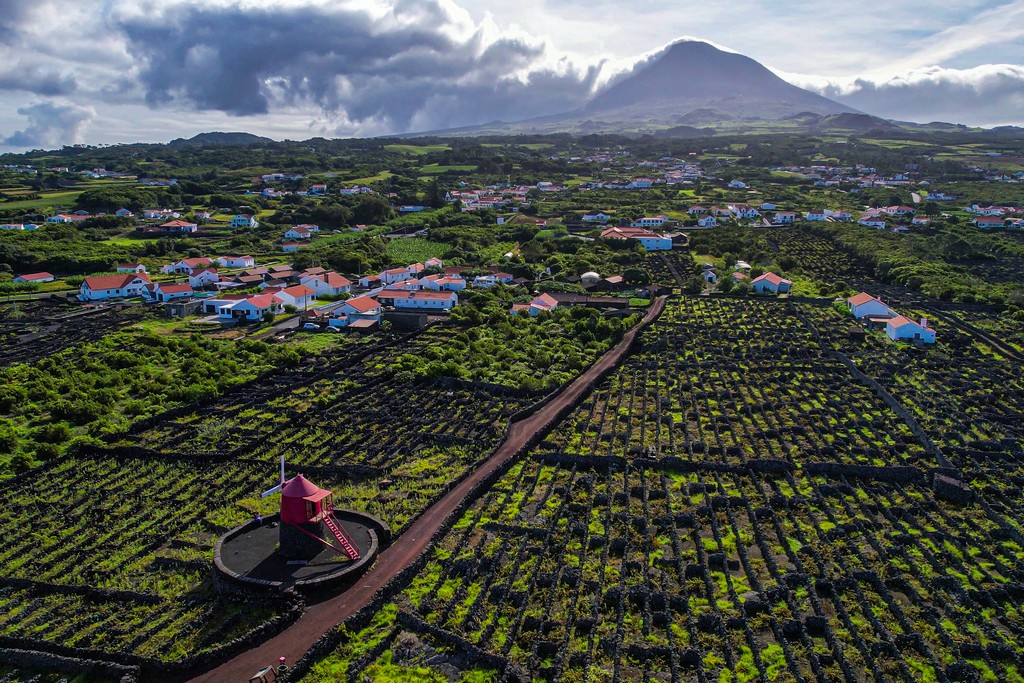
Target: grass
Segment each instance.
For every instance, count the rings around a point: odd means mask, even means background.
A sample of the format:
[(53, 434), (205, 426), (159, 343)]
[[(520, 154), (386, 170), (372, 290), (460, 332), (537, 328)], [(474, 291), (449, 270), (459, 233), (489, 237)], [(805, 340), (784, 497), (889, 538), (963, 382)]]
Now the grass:
[(68, 191), (43, 194), (37, 199), (18, 200), (0, 203), (0, 210), (21, 210), (40, 209), (53, 206), (71, 206), (85, 190), (80, 190), (76, 191)]
[(477, 169), (477, 165), (459, 165), (443, 166), (436, 164), (430, 164), (420, 168), (418, 172), (428, 175), (436, 175), (445, 173), (450, 171), (459, 172), (472, 172)]
[(391, 145), (386, 145), (384, 149), (391, 152), (395, 152), (409, 155), (420, 156), (431, 153), (447, 151), (452, 148), (448, 145), (424, 145), (395, 144)]
[(442, 258), (450, 249), (449, 245), (420, 238), (399, 238), (393, 240), (388, 244), (387, 251), (389, 256), (394, 262), (404, 264), (419, 262), (421, 263), (431, 258)]

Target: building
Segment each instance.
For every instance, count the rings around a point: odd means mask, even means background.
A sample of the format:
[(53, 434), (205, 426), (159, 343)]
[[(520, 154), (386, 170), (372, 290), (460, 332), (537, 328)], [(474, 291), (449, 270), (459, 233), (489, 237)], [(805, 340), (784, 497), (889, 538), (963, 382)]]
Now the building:
[(255, 217), (248, 215), (243, 214), (232, 217), (230, 225), (232, 229), (252, 228), (256, 228), (259, 224)]
[(152, 283), (147, 274), (130, 273), (118, 275), (86, 277), (81, 285), (79, 299), (83, 301), (92, 301), (134, 297), (142, 295), (146, 286)]
[(448, 311), (458, 305), (458, 295), (454, 292), (446, 291), (385, 289), (375, 296), (383, 304), (389, 304), (400, 310), (406, 309)]
[(217, 257), (215, 260), (218, 265), (225, 268), (253, 268), (255, 265), (255, 260), (253, 256), (249, 255), (244, 255), (242, 256), (225, 256)]
[(176, 219), (157, 226), (156, 231), (166, 234), (191, 234), (198, 231), (198, 224), (179, 219)]
[(776, 225), (781, 225), (794, 223), (797, 219), (798, 213), (791, 211), (776, 211), (771, 222)]
[(635, 227), (613, 227), (605, 230), (601, 233), (601, 237), (607, 239), (634, 239), (640, 242), (644, 249), (648, 251), (672, 250), (672, 239), (668, 236), (659, 234), (645, 228)]
[(338, 296), (342, 294), (351, 292), (351, 281), (338, 273), (331, 271), (318, 274), (308, 274), (301, 277), (300, 283), (313, 291), (319, 296)]
[(272, 294), (262, 294), (235, 301), (222, 302), (217, 311), (220, 318), (248, 321), (258, 321), (269, 315), (278, 315), (284, 312), (282, 301)]
[(668, 221), (668, 217), (664, 215), (656, 215), (658, 216), (644, 217), (635, 220), (631, 222), (630, 227), (637, 228), (646, 228), (659, 227), (663, 225)]
[(201, 257), (199, 258), (190, 258), (166, 265), (161, 268), (161, 273), (165, 274), (180, 273), (189, 273), (198, 268), (206, 268), (213, 265), (213, 261), (209, 258)]
[(935, 343), (936, 337), (935, 330), (930, 327), (926, 318), (922, 318), (919, 324), (903, 316), (898, 316), (887, 321), (886, 326), (886, 335), (894, 341), (907, 341), (925, 344)]
[(545, 293), (536, 297), (528, 304), (514, 304), (510, 310), (511, 315), (517, 315), (520, 313), (525, 313), (534, 318), (544, 312), (549, 312), (555, 310), (558, 306), (558, 301), (549, 294)]
[(13, 279), (13, 283), (43, 283), (55, 281), (55, 277), (51, 274), (47, 272), (38, 272), (29, 274), (19, 275)]
[(705, 228), (710, 228), (717, 227), (718, 221), (716, 217), (711, 215), (703, 216), (697, 220), (697, 226)]
[(188, 298), (193, 295), (193, 290), (191, 284), (162, 283), (158, 283), (147, 284), (144, 290), (149, 298), (155, 301), (164, 303), (179, 299)]
[(790, 291), (793, 282), (772, 272), (768, 272), (754, 279), (751, 284), (751, 289), (756, 293), (766, 293), (777, 294), (786, 293)]
[(860, 293), (847, 299), (846, 302), (853, 316), (858, 319), (876, 317), (895, 317), (896, 313), (879, 299), (865, 292)]
[(335, 313), (339, 316), (346, 315), (349, 319), (360, 318), (364, 318), (375, 319), (375, 321), (380, 321), (381, 313), (381, 303), (372, 297), (364, 296), (360, 297), (353, 297), (335, 309)]
[(189, 273), (189, 285), (194, 288), (201, 288), (220, 281), (220, 277), (216, 268), (198, 268)]
[(306, 240), (311, 239), (313, 234), (312, 231), (307, 228), (300, 226), (294, 226), (284, 233), (284, 237), (287, 239), (296, 240)]
[(292, 306), (299, 310), (305, 310), (316, 303), (317, 297), (314, 290), (304, 285), (300, 284), (280, 290), (274, 294), (281, 302), (284, 306)]

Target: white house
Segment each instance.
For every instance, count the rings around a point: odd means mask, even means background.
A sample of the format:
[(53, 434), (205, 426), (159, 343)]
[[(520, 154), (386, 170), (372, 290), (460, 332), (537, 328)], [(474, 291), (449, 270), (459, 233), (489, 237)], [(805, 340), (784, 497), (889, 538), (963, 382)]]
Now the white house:
[(705, 228), (712, 228), (718, 226), (718, 221), (716, 217), (711, 215), (701, 217), (697, 222), (697, 226)]
[(898, 316), (886, 322), (886, 333), (889, 338), (895, 341), (909, 341), (930, 344), (936, 341), (935, 329), (929, 327), (927, 319), (922, 319), (920, 323), (911, 320), (903, 316)]
[(218, 265), (225, 268), (251, 268), (255, 266), (255, 260), (253, 256), (249, 255), (244, 255), (242, 256), (221, 256), (216, 258), (215, 260)]
[(601, 237), (607, 239), (634, 239), (640, 242), (643, 247), (646, 251), (672, 250), (672, 239), (667, 236), (659, 234), (645, 228), (635, 227), (613, 227), (605, 230), (601, 233)]
[(863, 225), (881, 230), (886, 228), (887, 225), (884, 219), (876, 215), (864, 215), (858, 220), (858, 224)]
[(154, 220), (168, 218), (179, 218), (181, 213), (168, 209), (145, 209), (142, 216), (147, 220)]
[(447, 311), (458, 305), (458, 297), (455, 292), (422, 290), (413, 291), (393, 289), (386, 289), (381, 292), (376, 297), (381, 303), (393, 305), (397, 310), (443, 310)]
[(1007, 224), (1005, 218), (998, 216), (979, 216), (972, 221), (978, 228), (990, 228), (1003, 227)]
[(825, 211), (821, 210), (813, 210), (807, 212), (804, 217), (806, 221), (815, 222), (822, 222), (828, 220)]
[(434, 291), (461, 291), (465, 289), (467, 285), (467, 281), (460, 276), (454, 275), (446, 276), (442, 274), (438, 274), (423, 277), (419, 280), (423, 289)]
[(350, 292), (352, 283), (349, 279), (333, 271), (323, 273), (307, 275), (300, 280), (301, 285), (305, 286), (314, 292), (319, 296), (337, 296), (341, 294)]
[(737, 219), (754, 219), (760, 216), (759, 210), (749, 205), (743, 204), (729, 205), (730, 211), (735, 215)]
[(116, 270), (117, 273), (128, 273), (132, 272), (137, 273), (146, 273), (147, 269), (146, 266), (138, 263), (122, 263), (117, 265)]
[(38, 272), (29, 274), (19, 275), (13, 279), (13, 283), (43, 283), (55, 281), (55, 277), (51, 274), (47, 272)]
[(262, 320), (268, 312), (275, 315), (283, 313), (283, 304), (274, 294), (261, 294), (237, 301), (232, 301), (225, 303), (218, 307), (218, 316), (224, 318), (252, 321)]
[(301, 226), (294, 226), (284, 233), (285, 239), (306, 240), (311, 239), (313, 234), (309, 229)]
[(584, 222), (593, 223), (605, 223), (613, 217), (611, 215), (599, 212), (595, 214), (587, 214), (583, 215), (581, 220)]
[(347, 300), (339, 307), (334, 311), (338, 315), (343, 315), (353, 319), (357, 317), (379, 319), (382, 311), (380, 303), (371, 297), (367, 296), (359, 296)]
[(479, 287), (490, 287), (499, 284), (511, 284), (514, 279), (513, 275), (506, 273), (492, 273), (488, 275), (482, 275), (474, 277), (473, 281), (473, 285)]
[(729, 182), (728, 187), (732, 189), (745, 189), (749, 186), (747, 184), (741, 181), (737, 180), (733, 180)]
[(691, 207), (687, 210), (688, 215), (694, 216), (706, 214), (708, 211), (707, 207), (702, 206), (699, 205)]
[(151, 281), (147, 274), (141, 274), (131, 273), (129, 274), (102, 276), (86, 277), (81, 285), (79, 298), (84, 301), (92, 301), (141, 296), (144, 289)]
[(292, 306), (300, 310), (306, 310), (311, 306), (315, 304), (317, 299), (316, 292), (312, 289), (304, 285), (300, 284), (277, 291), (274, 295), (286, 306)]
[(230, 225), (233, 229), (245, 228), (256, 228), (259, 224), (255, 217), (248, 215), (243, 214), (232, 217)]
[(856, 318), (879, 317), (877, 318), (895, 317), (896, 313), (879, 299), (865, 292), (860, 293), (845, 300), (846, 301), (852, 314)]
[(776, 211), (773, 217), (772, 223), (778, 225), (790, 224), (796, 221), (798, 214), (792, 211)]
[(534, 317), (539, 315), (543, 312), (549, 312), (555, 310), (558, 306), (558, 302), (550, 295), (545, 293), (536, 297), (528, 304), (514, 304), (510, 310), (511, 315), (517, 315), (522, 312)]
[(776, 294), (789, 292), (793, 282), (769, 271), (754, 279), (751, 284), (752, 290), (757, 293), (771, 293)]
[(631, 222), (630, 227), (637, 228), (646, 228), (659, 227), (667, 223), (668, 217), (664, 215), (656, 215), (658, 216), (642, 217)]
[(213, 265), (213, 261), (209, 258), (201, 257), (199, 258), (190, 258), (181, 260), (177, 262), (165, 265), (161, 269), (161, 273), (165, 274), (180, 273), (189, 273), (198, 268), (205, 268)]
[(147, 285), (144, 289), (144, 294), (151, 299), (158, 302), (168, 302), (178, 299), (192, 297), (193, 291), (191, 284), (163, 283), (158, 282)]
[(189, 285), (193, 288), (201, 288), (219, 282), (220, 276), (215, 268), (198, 268), (189, 273)]

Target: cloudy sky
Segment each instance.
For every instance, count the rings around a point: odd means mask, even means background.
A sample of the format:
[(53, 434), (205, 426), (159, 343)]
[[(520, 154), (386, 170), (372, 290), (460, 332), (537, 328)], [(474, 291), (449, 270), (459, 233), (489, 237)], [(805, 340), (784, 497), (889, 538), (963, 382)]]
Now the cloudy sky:
[(1024, 0), (905, 0), (880, 7), (877, 2), (817, 0), (708, 0), (698, 3), (658, 0), (636, 3), (606, 0), (125, 0), (0, 0), (0, 150), (17, 150), (77, 143), (159, 142), (208, 130), (244, 130), (283, 140), (319, 136), (366, 136), (523, 119), (575, 109), (618, 73), (681, 37), (704, 40), (755, 58), (789, 81), (878, 116), (921, 122), (940, 120), (986, 126), (1024, 123)]

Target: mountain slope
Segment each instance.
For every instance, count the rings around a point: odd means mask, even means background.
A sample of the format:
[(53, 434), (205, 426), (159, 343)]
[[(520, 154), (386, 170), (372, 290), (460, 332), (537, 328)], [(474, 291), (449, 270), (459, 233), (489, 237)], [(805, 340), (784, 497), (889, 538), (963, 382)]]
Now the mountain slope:
[(516, 123), (499, 123), (471, 128), (469, 134), (496, 133), (592, 133), (652, 133), (678, 126), (726, 126), (733, 131), (742, 128), (745, 122), (773, 122), (800, 114), (811, 114), (822, 117), (838, 114), (862, 114), (859, 111), (788, 83), (751, 58), (721, 50), (707, 43), (695, 41), (680, 41), (618, 79), (578, 110)]
[(584, 107), (581, 113), (587, 117), (607, 119), (657, 118), (683, 115), (698, 109), (713, 110), (734, 118), (776, 120), (802, 112), (821, 114), (857, 113), (854, 109), (788, 83), (751, 58), (738, 54), (722, 51), (707, 43), (692, 41), (677, 42), (654, 60), (638, 67), (631, 74), (600, 93)]
[(232, 145), (247, 145), (273, 143), (272, 139), (243, 132), (207, 132), (198, 134), (188, 139), (180, 138), (172, 140), (169, 144), (174, 146)]

